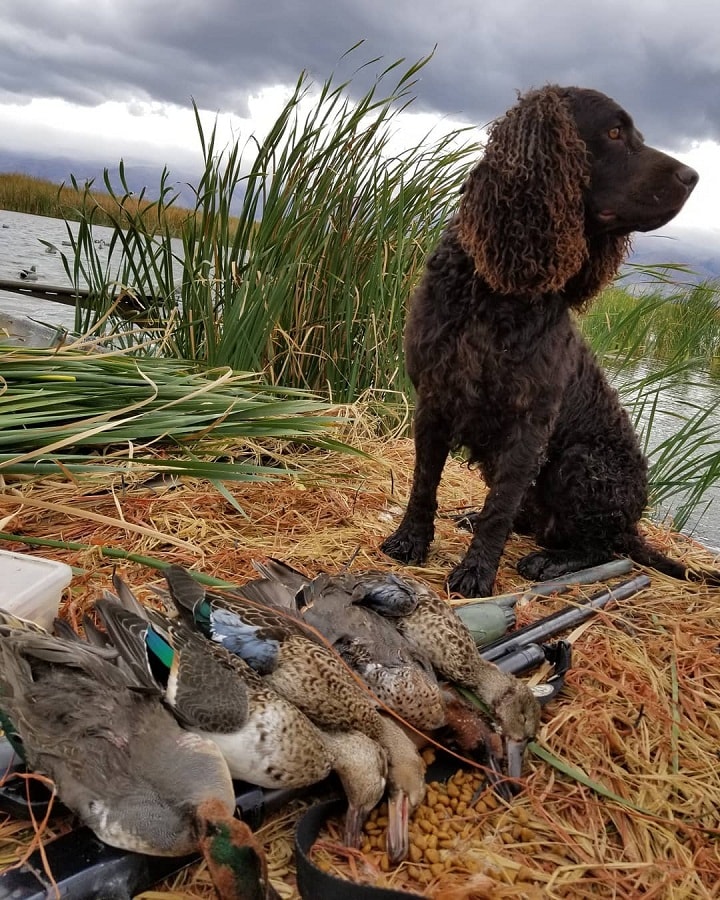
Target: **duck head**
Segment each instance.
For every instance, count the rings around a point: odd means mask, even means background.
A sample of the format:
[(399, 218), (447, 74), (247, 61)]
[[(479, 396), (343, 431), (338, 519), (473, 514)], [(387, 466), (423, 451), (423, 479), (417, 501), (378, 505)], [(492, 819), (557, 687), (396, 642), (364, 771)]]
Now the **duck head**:
[(535, 737), (540, 724), (540, 705), (530, 689), (523, 683), (517, 682), (514, 688), (498, 701), (494, 709), (494, 716), (502, 731), (506, 761), (507, 776), (515, 780), (521, 777), (524, 754), (527, 743)]
[(366, 735), (356, 731), (325, 733), (325, 741), (333, 757), (333, 768), (340, 779), (348, 801), (348, 807), (346, 815), (344, 840), (347, 846), (356, 848), (360, 847), (362, 827), (370, 812), (380, 801), (385, 792), (388, 770), (387, 757), (383, 748), (375, 741)]
[(220, 803), (208, 801), (197, 808), (195, 825), (198, 837), (198, 846), (206, 861), (219, 900), (280, 900), (269, 879), (265, 853), (249, 827), (242, 821), (229, 815), (226, 808)]

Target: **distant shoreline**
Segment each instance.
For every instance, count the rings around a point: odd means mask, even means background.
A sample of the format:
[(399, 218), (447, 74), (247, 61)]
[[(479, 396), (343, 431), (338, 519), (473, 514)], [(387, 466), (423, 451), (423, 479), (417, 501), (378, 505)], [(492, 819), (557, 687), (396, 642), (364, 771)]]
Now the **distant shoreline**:
[(156, 203), (146, 198), (143, 190), (137, 195), (133, 192), (110, 193), (96, 189), (90, 182), (78, 183), (76, 187), (67, 182), (61, 184), (21, 173), (0, 173), (0, 209), (70, 221), (80, 221), (79, 209), (84, 206), (93, 208), (95, 224), (111, 227), (118, 224), (122, 227), (138, 216), (145, 216), (150, 230), (162, 231), (166, 227), (173, 237), (181, 236), (183, 223), (194, 214), (193, 210), (180, 206), (164, 207), (161, 222), (156, 222)]

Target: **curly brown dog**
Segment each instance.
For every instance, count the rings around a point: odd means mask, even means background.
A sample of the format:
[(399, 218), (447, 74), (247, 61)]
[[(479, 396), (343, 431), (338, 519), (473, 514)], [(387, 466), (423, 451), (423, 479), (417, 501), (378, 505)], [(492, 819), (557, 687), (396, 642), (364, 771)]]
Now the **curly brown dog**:
[(412, 490), (402, 524), (382, 545), (385, 552), (401, 562), (423, 562), (433, 537), (437, 487), (449, 451), (466, 446), (471, 462), (479, 466), (490, 489), (481, 511), (468, 516), (474, 535), (466, 556), (449, 576), (449, 589), (466, 596), (490, 595), (505, 542), (512, 528), (534, 536), (543, 549), (522, 559), (517, 569), (531, 580), (551, 578), (623, 554), (675, 577), (694, 575), (649, 546), (636, 528), (648, 502), (647, 464), (627, 414), (574, 323), (572, 311), (582, 307), (613, 278), (625, 258), (631, 232), (656, 230), (677, 215), (698, 181), (696, 171), (646, 144), (629, 115), (618, 104), (598, 91), (553, 85), (530, 92), (491, 127), (485, 153), (465, 183), (459, 213), (450, 220), (414, 295), (405, 334), (407, 368), (417, 392), (414, 431), (416, 458)]

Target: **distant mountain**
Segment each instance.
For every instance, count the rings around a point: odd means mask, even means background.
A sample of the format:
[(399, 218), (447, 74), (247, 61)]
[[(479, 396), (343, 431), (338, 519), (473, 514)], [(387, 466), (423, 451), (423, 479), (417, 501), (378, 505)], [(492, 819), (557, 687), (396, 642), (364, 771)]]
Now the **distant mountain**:
[[(636, 234), (633, 240), (633, 252), (629, 260), (634, 264), (643, 265), (655, 265), (672, 264), (685, 266), (694, 273), (693, 281), (716, 280), (720, 279), (720, 230), (685, 228), (678, 226), (669, 226), (656, 233)], [(639, 274), (630, 272), (627, 279), (631, 282), (639, 280)]]

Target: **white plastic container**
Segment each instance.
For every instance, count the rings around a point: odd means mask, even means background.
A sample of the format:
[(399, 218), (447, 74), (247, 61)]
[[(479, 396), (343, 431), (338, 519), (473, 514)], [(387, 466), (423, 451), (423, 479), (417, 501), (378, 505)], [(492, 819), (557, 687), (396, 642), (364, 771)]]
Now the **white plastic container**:
[(70, 582), (72, 577), (72, 569), (67, 564), (31, 555), (0, 550), (0, 607), (18, 616), (34, 621), (48, 630), (52, 630), (53, 620), (58, 614), (62, 591)]

